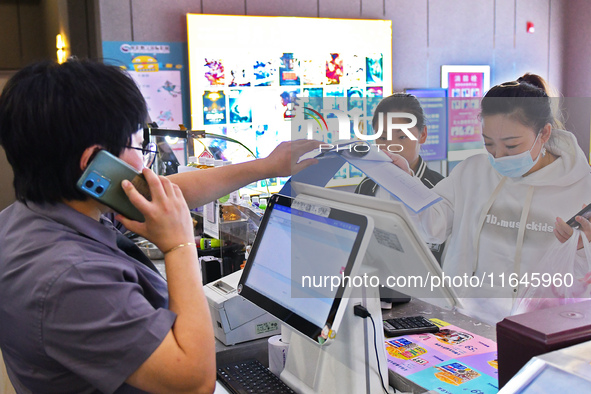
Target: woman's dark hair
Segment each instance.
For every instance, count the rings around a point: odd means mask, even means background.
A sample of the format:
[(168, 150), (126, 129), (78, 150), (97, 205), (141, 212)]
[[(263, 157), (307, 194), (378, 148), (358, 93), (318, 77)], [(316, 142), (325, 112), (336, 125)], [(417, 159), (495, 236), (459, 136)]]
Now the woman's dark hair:
[(526, 74), (518, 80), (497, 85), (490, 89), (481, 101), (481, 117), (496, 115), (501, 114), (510, 116), (522, 124), (532, 128), (537, 133), (548, 123), (554, 126), (555, 124), (550, 98), (545, 90), (546, 88), (545, 84), (541, 78), (532, 74)]
[(146, 103), (135, 83), (121, 68), (94, 61), (71, 59), (61, 65), (51, 61), (35, 63), (20, 70), (8, 81), (0, 97), (0, 143), (5, 149), (7, 158), (13, 169), (16, 198), (21, 201), (44, 202), (53, 203), (65, 200), (85, 200), (86, 196), (76, 188), (76, 182), (81, 175), (80, 158), (85, 149), (97, 144), (118, 157), (131, 140), (131, 136), (143, 125), (147, 117)]
[(405, 112), (413, 114), (417, 119), (417, 124), (414, 126), (418, 128), (420, 134), (422, 133), (425, 125), (425, 115), (422, 107), (418, 99), (414, 95), (406, 93), (395, 93), (383, 99), (382, 99), (375, 109), (372, 120), (372, 126), (374, 130), (378, 129), (380, 116), (389, 112)]
[(525, 73), (525, 74), (518, 78), (516, 81), (520, 83), (524, 82), (539, 88), (543, 90), (548, 96), (551, 96), (551, 89), (545, 80), (540, 76), (536, 74), (529, 73)]

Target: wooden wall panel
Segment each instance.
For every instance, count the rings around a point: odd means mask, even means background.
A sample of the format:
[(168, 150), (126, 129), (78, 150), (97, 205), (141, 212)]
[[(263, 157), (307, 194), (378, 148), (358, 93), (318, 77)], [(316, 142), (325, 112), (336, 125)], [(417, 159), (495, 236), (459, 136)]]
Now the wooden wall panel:
[[(153, 41), (176, 42), (183, 42), (187, 40), (186, 17), (186, 13), (201, 13), (201, 3), (194, 0), (176, 0), (173, 2), (167, 2), (164, 7), (162, 0), (132, 0), (131, 12), (133, 21), (133, 33), (135, 41)], [(161, 23), (161, 21), (166, 21), (166, 23)]]
[(318, 0), (301, 0), (297, 1), (289, 0), (275, 0), (271, 1), (265, 0), (247, 0), (247, 14), (255, 16), (290, 16), (313, 17), (318, 17)]

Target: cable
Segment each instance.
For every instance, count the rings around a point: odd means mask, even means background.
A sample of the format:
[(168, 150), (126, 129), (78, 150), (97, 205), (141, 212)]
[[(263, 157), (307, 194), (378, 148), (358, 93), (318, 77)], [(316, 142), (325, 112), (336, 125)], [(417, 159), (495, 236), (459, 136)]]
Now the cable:
[(360, 304), (356, 304), (358, 305), (354, 305), (354, 314), (364, 319), (369, 317), (372, 323), (374, 336), (374, 347), (376, 356), (377, 366), (378, 371), (380, 378), (380, 382), (385, 393), (389, 394), (388, 390), (385, 388), (384, 383), (383, 377), (381, 371), (378, 353), (377, 344), (377, 335), (375, 323), (372, 316), (366, 308)]
[(380, 378), (380, 382), (385, 393), (388, 394), (388, 390), (385, 387), (383, 381), (383, 377), (381, 372), (378, 353), (377, 344), (377, 337), (375, 323), (372, 316), (370, 314), (369, 316), (370, 320), (371, 320), (374, 332), (374, 346), (376, 357), (377, 362), (377, 366)]

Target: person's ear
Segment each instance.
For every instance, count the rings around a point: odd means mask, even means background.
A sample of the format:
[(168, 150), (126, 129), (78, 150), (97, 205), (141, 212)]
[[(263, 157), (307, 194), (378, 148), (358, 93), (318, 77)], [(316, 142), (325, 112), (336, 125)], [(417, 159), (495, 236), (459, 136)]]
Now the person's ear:
[(544, 127), (541, 132), (541, 138), (542, 144), (545, 144), (549, 139), (551, 135), (552, 127), (553, 126), (549, 123), (547, 123)]
[(94, 156), (99, 150), (104, 149), (99, 145), (94, 145), (89, 147), (84, 150), (80, 159), (80, 168), (83, 172), (85, 170), (91, 160)]
[(424, 144), (426, 141), (428, 134), (427, 130), (427, 126), (424, 126), (422, 132), (421, 134), (420, 132), (419, 141), (418, 139), (419, 144)]

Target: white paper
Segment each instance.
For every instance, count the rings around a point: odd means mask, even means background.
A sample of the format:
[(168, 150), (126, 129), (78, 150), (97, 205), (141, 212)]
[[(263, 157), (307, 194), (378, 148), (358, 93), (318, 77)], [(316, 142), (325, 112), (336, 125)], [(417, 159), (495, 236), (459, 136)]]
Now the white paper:
[[(349, 140), (333, 143), (334, 147), (329, 150), (315, 151), (315, 155), (308, 155), (319, 159), (319, 164), (307, 168), (293, 177), (294, 181), (320, 186), (324, 186), (331, 179), (335, 172), (334, 168), (341, 162), (347, 161), (360, 170), (412, 210), (417, 213), (442, 199), (438, 195), (424, 185), (419, 178), (411, 176), (392, 163), (390, 157), (376, 147), (368, 145), (366, 142), (357, 140)], [(365, 154), (364, 148), (353, 149), (352, 146), (363, 146), (370, 148)], [(332, 167), (327, 165), (332, 162)]]

